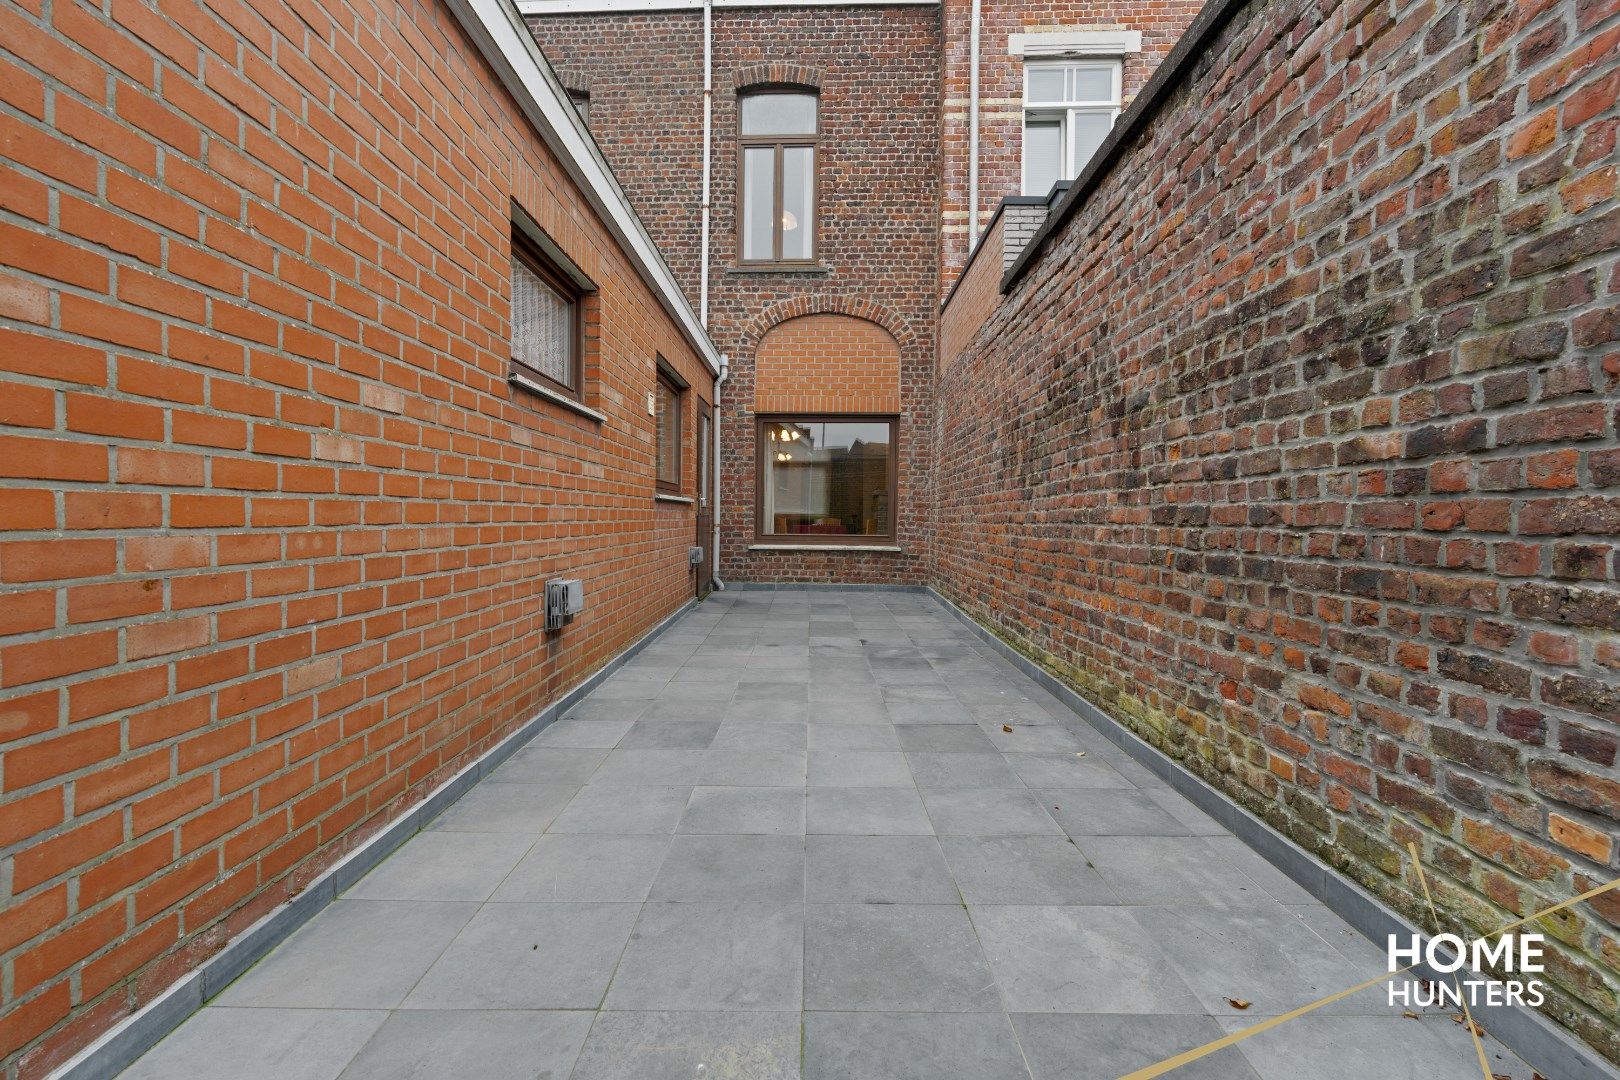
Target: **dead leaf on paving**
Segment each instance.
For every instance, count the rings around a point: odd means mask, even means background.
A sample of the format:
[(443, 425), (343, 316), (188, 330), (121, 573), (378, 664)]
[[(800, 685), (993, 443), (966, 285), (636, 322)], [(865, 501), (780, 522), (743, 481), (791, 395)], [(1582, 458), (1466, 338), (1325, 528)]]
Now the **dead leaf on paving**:
[(1002, 731), (1006, 733), (1010, 733), (1014, 730), (1012, 726), (1007, 724), (1002, 724)]
[(1239, 1010), (1246, 1010), (1251, 1007), (1252, 1002), (1243, 999), (1231, 998), (1230, 997), (1225, 999), (1232, 1008)]

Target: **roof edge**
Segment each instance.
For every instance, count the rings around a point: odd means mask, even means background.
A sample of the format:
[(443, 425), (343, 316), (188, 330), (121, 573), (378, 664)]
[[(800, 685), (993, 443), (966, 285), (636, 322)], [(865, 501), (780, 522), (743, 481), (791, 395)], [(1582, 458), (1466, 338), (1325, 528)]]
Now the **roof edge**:
[(447, 7), (467, 33), (526, 117), (582, 192), (714, 377), (722, 370), (720, 354), (610, 168), (511, 0), (444, 0)]

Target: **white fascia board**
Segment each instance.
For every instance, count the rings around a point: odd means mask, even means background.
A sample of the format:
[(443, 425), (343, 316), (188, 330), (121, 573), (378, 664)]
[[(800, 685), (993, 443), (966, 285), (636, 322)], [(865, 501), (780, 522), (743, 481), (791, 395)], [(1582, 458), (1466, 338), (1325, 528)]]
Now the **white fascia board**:
[(1112, 31), (1057, 31), (1013, 34), (1008, 37), (1008, 51), (1010, 55), (1034, 58), (1048, 56), (1120, 56), (1141, 52), (1141, 31), (1116, 30)]
[(591, 205), (714, 376), (719, 376), (721, 362), (719, 353), (634, 210), (576, 110), (510, 0), (444, 0), (521, 109)]
[[(517, 0), (518, 9), (525, 15), (591, 14), (673, 10), (700, 10), (704, 5), (703, 0)], [(719, 9), (785, 7), (864, 6), (939, 6), (942, 0), (712, 0), (712, 8)]]

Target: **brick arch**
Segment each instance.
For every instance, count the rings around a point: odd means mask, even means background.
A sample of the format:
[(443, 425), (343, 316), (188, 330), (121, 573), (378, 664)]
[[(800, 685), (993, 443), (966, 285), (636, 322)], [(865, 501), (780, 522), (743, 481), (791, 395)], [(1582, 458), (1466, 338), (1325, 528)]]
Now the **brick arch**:
[(883, 304), (859, 298), (825, 294), (812, 294), (781, 301), (766, 308), (750, 321), (743, 333), (743, 344), (754, 351), (767, 333), (779, 324), (795, 318), (815, 314), (846, 315), (875, 324), (887, 331), (903, 352), (917, 344), (916, 333), (905, 319)]
[(734, 91), (740, 94), (751, 90), (769, 87), (797, 87), (819, 91), (823, 80), (823, 70), (817, 67), (782, 61), (747, 65), (736, 70), (733, 75)]
[(591, 95), (591, 81), (587, 73), (582, 69), (566, 65), (557, 65), (553, 64), (552, 69), (559, 82), (567, 92)]
[(754, 408), (756, 413), (861, 413), (898, 414), (901, 410), (901, 346), (882, 324), (856, 315), (818, 311), (780, 320), (763, 334), (754, 350)]

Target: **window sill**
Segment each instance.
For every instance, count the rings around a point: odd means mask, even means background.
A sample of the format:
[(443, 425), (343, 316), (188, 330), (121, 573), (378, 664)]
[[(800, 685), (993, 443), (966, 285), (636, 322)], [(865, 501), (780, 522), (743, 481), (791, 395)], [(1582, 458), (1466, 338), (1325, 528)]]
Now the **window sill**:
[(677, 495), (664, 493), (655, 493), (653, 501), (674, 504), (678, 504), (691, 505), (695, 503), (695, 499), (691, 497)]
[(601, 424), (607, 420), (605, 415), (560, 392), (551, 389), (535, 381), (515, 373), (508, 376), (508, 383), (568, 410)]
[(821, 263), (808, 264), (734, 264), (725, 269), (725, 273), (742, 275), (761, 274), (805, 275), (826, 275), (831, 273), (831, 267)]
[(822, 551), (903, 553), (903, 548), (894, 544), (840, 544), (818, 543), (756, 543), (748, 546), (748, 551), (792, 551), (805, 552)]

